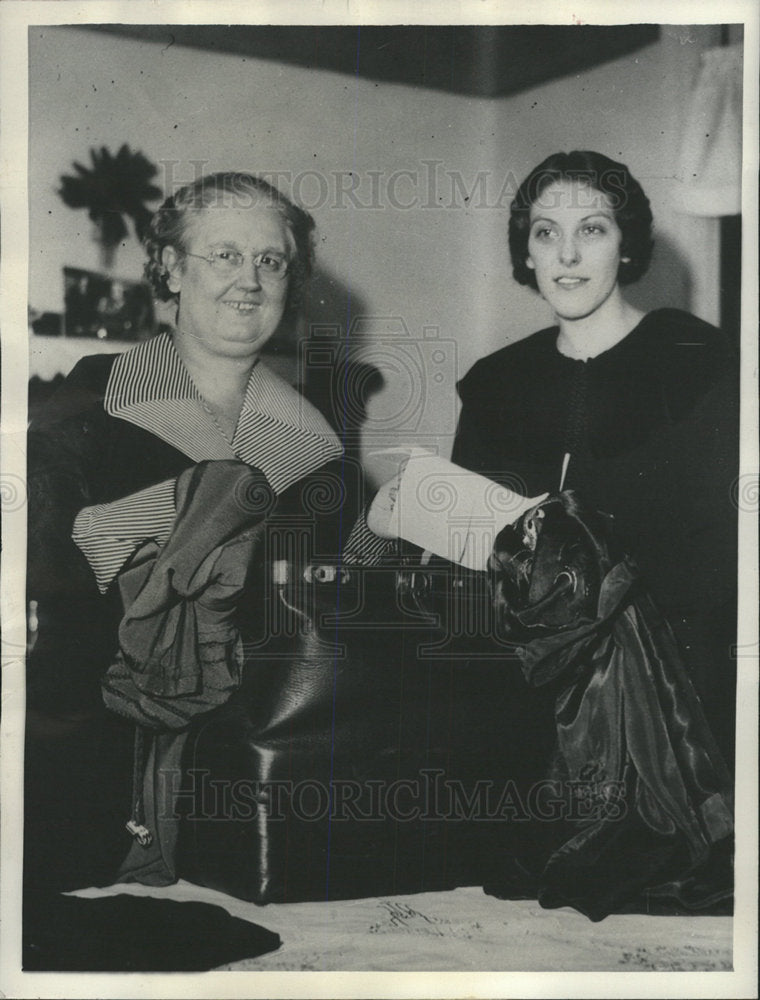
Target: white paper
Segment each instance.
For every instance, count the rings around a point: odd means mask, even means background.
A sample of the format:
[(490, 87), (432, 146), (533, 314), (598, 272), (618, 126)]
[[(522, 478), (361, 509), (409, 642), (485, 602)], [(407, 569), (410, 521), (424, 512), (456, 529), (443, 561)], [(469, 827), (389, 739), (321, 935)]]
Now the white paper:
[(412, 448), (400, 480), (398, 493), (388, 526), (389, 532), (437, 555), (473, 570), (485, 570), (495, 537), (504, 526), (514, 522), (548, 495), (526, 497), (487, 478), (458, 466), (423, 449)]

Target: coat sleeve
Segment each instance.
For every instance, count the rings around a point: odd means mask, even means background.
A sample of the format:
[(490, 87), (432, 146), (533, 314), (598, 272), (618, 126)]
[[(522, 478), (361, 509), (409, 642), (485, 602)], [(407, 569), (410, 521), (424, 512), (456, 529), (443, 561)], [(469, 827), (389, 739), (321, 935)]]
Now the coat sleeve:
[(492, 443), (477, 416), (470, 408), (464, 407), (460, 416), (452, 451), (452, 462), (468, 470), (493, 478), (496, 464)]
[(494, 463), (492, 443), (494, 437), (485, 433), (482, 417), (477, 403), (478, 395), (482, 393), (481, 382), (482, 362), (478, 362), (456, 385), (462, 403), (462, 407), (452, 450), (452, 462), (466, 469), (483, 474), (488, 474)]
[(113, 580), (136, 549), (147, 540), (155, 540), (160, 546), (168, 539), (176, 517), (175, 494), (177, 480), (172, 478), (111, 502), (85, 507), (78, 513), (73, 526), (72, 537), (77, 546), (85, 555), (95, 575), (99, 590), (104, 594)]
[(544, 456), (537, 457), (527, 433), (530, 423), (528, 416), (529, 402), (525, 395), (530, 389), (526, 380), (519, 375), (526, 367), (521, 361), (523, 351), (516, 358), (512, 347), (478, 361), (457, 386), (462, 406), (452, 452), (452, 460), (455, 464), (489, 478), (524, 496), (534, 496), (549, 489)]
[(102, 393), (98, 390), (97, 366), (90, 366), (85, 362), (98, 359), (86, 359), (78, 364), (30, 427), (28, 437), (27, 483), (28, 499), (28, 539), (27, 576), (29, 597), (41, 601), (66, 594), (92, 592), (95, 585), (94, 577), (85, 559), (70, 537), (77, 513), (92, 502), (92, 484), (97, 474), (107, 431), (102, 408)]

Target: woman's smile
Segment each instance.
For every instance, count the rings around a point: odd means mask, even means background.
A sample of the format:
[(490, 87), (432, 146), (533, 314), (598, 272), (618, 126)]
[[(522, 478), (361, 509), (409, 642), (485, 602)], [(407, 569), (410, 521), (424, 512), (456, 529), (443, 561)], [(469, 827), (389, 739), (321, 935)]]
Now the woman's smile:
[(575, 289), (586, 283), (590, 279), (574, 276), (564, 276), (553, 279), (561, 288), (571, 290)]
[(240, 312), (251, 312), (257, 308), (259, 304), (257, 302), (233, 300), (225, 300), (226, 305)]
[[(266, 202), (243, 208), (223, 206), (205, 209), (197, 213), (188, 227), (185, 254), (175, 253), (172, 276), (180, 296), (177, 324), (179, 336), (191, 339), (195, 352), (207, 356), (223, 356), (241, 360), (254, 358), (275, 332), (283, 316), (288, 292), (288, 275), (273, 277), (262, 269), (259, 255), (266, 252), (288, 261), (294, 249), (293, 239), (278, 211)], [(243, 256), (240, 265), (232, 268), (211, 264), (211, 257), (228, 253)]]

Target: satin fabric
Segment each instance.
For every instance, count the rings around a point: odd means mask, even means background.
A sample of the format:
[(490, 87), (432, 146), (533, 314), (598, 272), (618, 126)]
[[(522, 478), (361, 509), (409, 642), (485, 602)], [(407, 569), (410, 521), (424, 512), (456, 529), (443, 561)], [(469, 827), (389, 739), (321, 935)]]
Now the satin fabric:
[(197, 715), (223, 703), (240, 684), (243, 661), (242, 644), (235, 618), (238, 601), (243, 592), (260, 532), (254, 530), (276, 501), (264, 475), (237, 461), (202, 462), (181, 475), (178, 482), (178, 512), (174, 528), (163, 550), (122, 574), (122, 595), (125, 601), (125, 614), (119, 629), (119, 652), (103, 680), (103, 695), (106, 706), (150, 729), (176, 729), (184, 728)]
[(194, 719), (224, 704), (242, 683), (243, 647), (236, 614), (261, 533), (257, 528), (276, 501), (264, 475), (240, 462), (232, 460), (200, 463), (180, 475), (177, 485), (177, 517), (172, 533), (161, 552), (151, 545), (149, 555), (123, 573), (120, 582), (126, 611), (119, 629), (119, 651), (102, 681), (103, 699), (108, 708), (137, 723), (131, 820), (135, 837), (116, 879), (160, 886), (173, 883), (177, 877), (176, 849), (179, 827), (175, 788), (166, 776), (179, 775), (188, 727)]
[[(533, 864), (535, 894), (544, 906), (571, 905), (597, 920), (665, 878), (677, 878), (708, 862), (713, 845), (732, 835), (732, 781), (705, 719), (703, 709), (682, 664), (670, 627), (642, 586), (635, 564), (626, 557), (616, 558), (610, 525), (569, 491), (547, 501), (515, 528), (505, 529), (497, 539), (492, 566), (495, 601), (504, 626), (516, 643), (523, 673), (532, 686), (555, 684), (556, 761), (551, 775), (577, 803), (572, 819), (547, 837), (554, 849), (538, 872)], [(497, 895), (525, 894), (513, 867), (512, 874), (490, 888)], [(569, 577), (585, 600), (573, 602), (562, 585)], [(599, 577), (592, 615), (587, 615), (589, 582)], [(712, 882), (702, 895), (706, 898), (730, 892), (730, 884), (719, 888)]]

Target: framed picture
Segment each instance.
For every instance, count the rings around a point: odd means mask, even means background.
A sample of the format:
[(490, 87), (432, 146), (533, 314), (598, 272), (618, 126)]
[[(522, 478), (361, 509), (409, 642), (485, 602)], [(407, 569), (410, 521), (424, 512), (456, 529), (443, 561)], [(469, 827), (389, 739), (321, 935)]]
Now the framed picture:
[(77, 268), (63, 267), (64, 291), (64, 335), (68, 337), (94, 337), (101, 340), (116, 340), (133, 341), (147, 339), (154, 331), (154, 314), (150, 290), (142, 283), (118, 278)]

